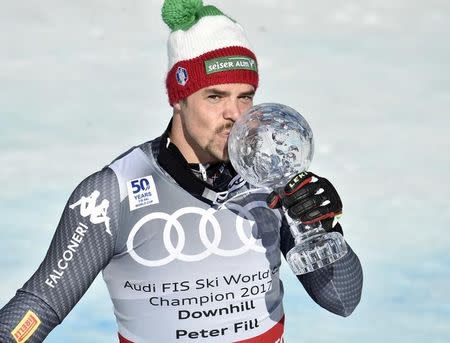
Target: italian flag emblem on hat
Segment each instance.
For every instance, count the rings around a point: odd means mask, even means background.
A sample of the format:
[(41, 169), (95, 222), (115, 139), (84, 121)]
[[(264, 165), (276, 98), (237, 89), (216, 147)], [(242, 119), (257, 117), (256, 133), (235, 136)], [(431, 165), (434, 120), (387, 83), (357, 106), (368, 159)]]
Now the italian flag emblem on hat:
[(203, 4), (202, 0), (165, 0), (162, 9), (162, 18), (171, 30), (167, 44), (168, 58), (168, 69), (166, 84), (170, 104), (172, 105), (201, 89), (215, 84), (238, 83), (245, 83), (253, 85), (256, 89), (258, 85), (258, 75), (257, 60), (243, 29), (239, 24), (215, 7)]

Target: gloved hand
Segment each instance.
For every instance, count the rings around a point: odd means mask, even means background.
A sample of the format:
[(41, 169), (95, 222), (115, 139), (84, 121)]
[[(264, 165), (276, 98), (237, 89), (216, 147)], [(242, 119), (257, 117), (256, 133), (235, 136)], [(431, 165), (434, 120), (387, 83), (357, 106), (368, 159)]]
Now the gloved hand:
[(267, 203), (270, 208), (279, 208), (282, 204), (288, 211), (288, 215), (293, 219), (299, 220), (304, 224), (309, 225), (320, 221), (323, 227), (327, 231), (334, 231), (343, 233), (340, 224), (336, 222), (342, 213), (342, 202), (334, 186), (326, 179), (318, 176), (310, 172), (304, 172), (298, 174), (291, 179), (285, 187), (281, 195), (273, 191), (267, 198)]

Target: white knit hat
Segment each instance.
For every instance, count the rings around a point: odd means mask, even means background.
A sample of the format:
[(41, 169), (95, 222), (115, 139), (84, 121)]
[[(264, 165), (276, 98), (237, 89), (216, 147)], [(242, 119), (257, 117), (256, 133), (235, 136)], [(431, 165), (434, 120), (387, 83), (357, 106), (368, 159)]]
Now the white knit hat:
[(204, 6), (201, 0), (165, 0), (162, 10), (162, 18), (172, 31), (169, 36), (168, 43), (168, 69), (166, 84), (170, 104), (172, 105), (200, 89), (214, 84), (237, 83), (247, 83), (253, 85), (256, 89), (258, 85), (258, 76), (256, 56), (252, 51), (249, 43), (241, 26), (214, 6)]

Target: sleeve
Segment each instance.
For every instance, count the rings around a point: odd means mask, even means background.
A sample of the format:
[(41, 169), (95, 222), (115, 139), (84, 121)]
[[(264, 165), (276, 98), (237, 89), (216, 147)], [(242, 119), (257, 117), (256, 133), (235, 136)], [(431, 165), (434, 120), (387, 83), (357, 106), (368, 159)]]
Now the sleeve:
[(16, 294), (0, 311), (0, 342), (4, 343), (17, 342), (24, 342), (31, 343), (42, 342), (52, 329), (63, 320), (87, 290), (97, 275), (108, 263), (113, 256), (115, 242), (117, 234), (120, 211), (120, 202), (119, 187), (116, 174), (106, 166), (103, 170), (93, 174), (80, 183), (69, 198), (46, 255), (40, 266), (33, 275)]
[[(319, 305), (329, 311), (338, 315), (345, 317), (349, 316), (354, 310), (360, 301), (362, 291), (363, 279), (362, 267), (358, 258), (347, 242), (348, 253), (336, 262), (317, 270), (303, 275), (297, 275), (297, 277), (311, 298)], [(289, 230), (287, 222), (283, 221), (283, 226), (280, 232), (281, 239), (280, 248), (284, 256), (295, 245), (294, 240)]]

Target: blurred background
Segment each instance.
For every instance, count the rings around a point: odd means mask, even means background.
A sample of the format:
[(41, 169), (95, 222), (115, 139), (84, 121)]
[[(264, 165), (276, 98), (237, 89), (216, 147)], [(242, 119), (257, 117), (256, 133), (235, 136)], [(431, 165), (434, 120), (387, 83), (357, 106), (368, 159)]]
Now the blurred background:
[[(308, 1), (300, 0), (258, 0), (224, 1), (212, 0), (206, 3), (216, 5), (244, 26), (258, 56), (261, 81), (255, 102), (279, 102), (295, 108), (307, 118), (315, 134), (316, 151), (311, 170), (330, 179), (336, 186), (344, 202), (344, 215), (341, 220), (346, 238), (360, 258), (364, 271), (364, 287), (361, 303), (350, 317), (342, 318), (325, 311), (312, 301), (286, 266), (282, 272), (285, 284), (286, 342), (448, 342), (450, 338), (450, 212), (449, 208), (450, 128), (450, 2), (442, 0), (359, 0)], [(83, 178), (101, 168), (130, 147), (161, 135), (171, 116), (164, 85), (167, 60), (165, 47), (168, 31), (160, 17), (162, 1), (50, 0), (0, 0), (0, 180), (2, 187), (0, 194), (1, 235), (0, 246), (0, 308), (9, 300), (35, 270), (44, 256), (68, 196)], [(117, 342), (117, 330), (110, 299), (102, 279), (98, 278), (67, 319), (48, 336), (47, 342)]]

